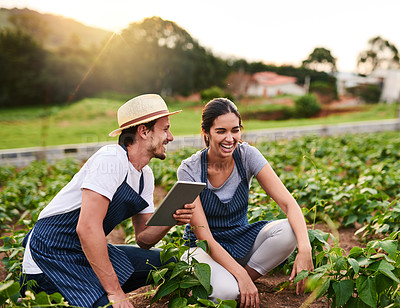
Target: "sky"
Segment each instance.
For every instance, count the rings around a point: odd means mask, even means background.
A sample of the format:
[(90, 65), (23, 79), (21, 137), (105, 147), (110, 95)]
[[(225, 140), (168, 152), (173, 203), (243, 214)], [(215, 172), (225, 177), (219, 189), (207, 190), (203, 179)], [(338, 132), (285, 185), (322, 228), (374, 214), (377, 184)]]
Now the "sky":
[(333, 1), (315, 0), (203, 0), (199, 1), (179, 0), (27, 0), (0, 0), (0, 8), (28, 8), (43, 13), (50, 13), (75, 19), (83, 24), (117, 32), (127, 27), (130, 23), (140, 21), (147, 17), (158, 16), (164, 19), (173, 21), (183, 28), (204, 47), (209, 48), (216, 56), (244, 58), (248, 61), (261, 61), (267, 64), (299, 66), (317, 46), (328, 49), (337, 60), (338, 71), (349, 72), (356, 72), (357, 55), (368, 47), (368, 40), (378, 35), (391, 42), (400, 50), (400, 27), (399, 20), (400, 0), (337, 0)]

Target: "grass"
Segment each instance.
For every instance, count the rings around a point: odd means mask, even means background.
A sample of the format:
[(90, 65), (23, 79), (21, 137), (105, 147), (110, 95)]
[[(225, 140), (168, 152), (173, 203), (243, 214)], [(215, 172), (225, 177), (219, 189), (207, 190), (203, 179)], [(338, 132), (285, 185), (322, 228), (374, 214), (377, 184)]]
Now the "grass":
[[(117, 128), (116, 112), (126, 99), (112, 98), (87, 98), (75, 103), (64, 106), (42, 107), (30, 107), (15, 109), (0, 109), (0, 149), (4, 149), (58, 145), (67, 144), (90, 143), (112, 141), (117, 139), (108, 136), (109, 132)], [(356, 121), (365, 121), (396, 118), (398, 105), (377, 104), (364, 106), (362, 111), (348, 114), (333, 115), (326, 118), (304, 119), (298, 119), (275, 121), (246, 120), (244, 124), (246, 130), (302, 126), (307, 125), (334, 124)], [(184, 109), (182, 113), (170, 117), (171, 131), (175, 136), (199, 134), (200, 130), (202, 103), (198, 102), (175, 102), (167, 100), (170, 111)], [(239, 103), (239, 110), (243, 112), (250, 110), (275, 110), (277, 105), (257, 105), (257, 107), (241, 106)]]

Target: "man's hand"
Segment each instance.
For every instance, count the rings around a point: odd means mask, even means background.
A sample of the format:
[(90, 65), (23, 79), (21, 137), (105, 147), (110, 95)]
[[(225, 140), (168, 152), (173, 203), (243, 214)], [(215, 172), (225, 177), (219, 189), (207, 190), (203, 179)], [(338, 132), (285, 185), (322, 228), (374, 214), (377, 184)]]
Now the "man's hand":
[(191, 218), (192, 218), (193, 210), (195, 207), (195, 203), (191, 203), (189, 204), (185, 204), (183, 209), (178, 209), (173, 215), (174, 219), (178, 220), (177, 225), (184, 225), (190, 222)]
[(121, 290), (122, 291), (114, 294), (109, 293), (108, 296), (109, 301), (112, 302), (112, 307), (115, 308), (134, 308), (132, 304), (130, 303), (129, 299), (123, 291)]

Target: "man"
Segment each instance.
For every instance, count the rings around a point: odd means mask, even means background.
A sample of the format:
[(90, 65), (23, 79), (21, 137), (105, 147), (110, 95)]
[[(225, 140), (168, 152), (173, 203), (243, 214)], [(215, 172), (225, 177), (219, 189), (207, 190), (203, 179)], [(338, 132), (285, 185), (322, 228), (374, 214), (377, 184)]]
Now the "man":
[[(40, 214), (37, 222), (24, 240), (25, 250), (21, 282), (33, 279), (38, 283), (38, 291), (43, 291), (47, 293), (60, 292), (71, 305), (86, 307), (104, 306), (113, 300), (113, 307), (132, 307), (126, 297), (126, 293), (146, 284), (147, 275), (152, 268), (147, 262), (155, 266), (160, 266), (159, 250), (149, 249), (163, 237), (171, 227), (153, 226), (146, 226), (145, 223), (154, 211), (153, 197), (154, 185), (154, 176), (148, 164), (153, 157), (165, 159), (166, 145), (174, 139), (170, 131), (169, 116), (181, 111), (169, 112), (163, 99), (157, 94), (147, 94), (133, 98), (118, 109), (119, 128), (110, 133), (110, 137), (120, 135), (118, 144), (103, 147), (91, 157), (73, 178), (54, 198)], [(139, 247), (131, 245), (113, 245), (107, 244), (106, 236), (117, 224), (132, 216), (136, 240)], [(174, 215), (179, 224), (185, 224), (189, 222), (194, 204), (186, 204), (185, 209), (177, 210)]]

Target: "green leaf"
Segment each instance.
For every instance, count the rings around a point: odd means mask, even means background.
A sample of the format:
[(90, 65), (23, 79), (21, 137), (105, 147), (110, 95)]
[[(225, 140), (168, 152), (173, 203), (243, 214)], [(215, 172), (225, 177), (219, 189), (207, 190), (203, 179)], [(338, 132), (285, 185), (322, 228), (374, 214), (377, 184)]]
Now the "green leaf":
[(170, 259), (177, 256), (179, 253), (179, 249), (176, 247), (169, 247), (164, 253), (164, 249), (163, 252), (162, 250), (160, 256), (162, 264), (163, 263), (165, 263)]
[(177, 298), (172, 299), (169, 303), (168, 307), (171, 308), (182, 308), (186, 306), (187, 304), (187, 299), (185, 298), (179, 297), (175, 297)]
[(355, 246), (357, 247), (354, 247), (350, 250), (349, 257), (356, 258), (363, 254), (363, 249), (359, 247)]
[(198, 299), (198, 302), (205, 305), (205, 307), (218, 307), (216, 306), (218, 305), (213, 302), (209, 300), (205, 299)]
[(375, 189), (371, 188), (364, 188), (360, 190), (360, 193), (363, 194), (367, 192), (371, 194), (371, 195), (375, 195), (379, 192)]
[(334, 266), (335, 270), (339, 272), (344, 269), (346, 265), (346, 261), (344, 257), (339, 257), (334, 264)]
[(201, 284), (207, 291), (207, 292), (211, 293), (210, 276), (211, 278), (211, 269), (209, 265), (205, 263), (199, 263), (194, 265), (194, 272)]
[(197, 286), (195, 286), (192, 290), (192, 295), (196, 300), (199, 299), (207, 299), (209, 294), (205, 288), (201, 285)]
[(60, 293), (56, 292), (57, 293), (54, 293), (50, 295), (50, 299), (56, 303), (63, 303), (64, 299), (64, 298)]
[(356, 281), (356, 285), (359, 297), (360, 297), (363, 302), (372, 307), (375, 308), (377, 307), (377, 297), (375, 280), (373, 278), (369, 278), (364, 276), (359, 276)]
[(397, 246), (398, 244), (396, 240), (386, 240), (379, 242), (379, 246), (386, 252), (387, 252), (389, 256), (393, 255), (395, 254), (397, 250)]
[(307, 270), (303, 270), (299, 273), (298, 273), (293, 282), (295, 284), (304, 279), (307, 277), (308, 277), (309, 273)]
[(207, 241), (205, 240), (198, 240), (196, 243), (196, 245), (202, 249), (207, 253), (209, 252), (209, 246)]
[(352, 258), (348, 258), (347, 260), (349, 264), (350, 264), (354, 271), (356, 275), (360, 272), (359, 271), (360, 266), (358, 262), (354, 259)]
[(384, 269), (383, 269), (379, 271), (388, 277), (391, 278), (391, 279), (399, 284), (400, 283), (400, 279), (399, 281), (398, 277), (395, 276), (392, 271)]
[(329, 278), (327, 278), (323, 283), (317, 290), (316, 295), (316, 299), (317, 299), (323, 296), (328, 289), (330, 285), (331, 279)]
[(237, 306), (237, 302), (234, 300), (222, 300), (218, 298), (217, 299), (219, 303), (220, 304), (216, 307), (223, 308), (236, 308)]
[(179, 286), (179, 283), (176, 278), (169, 280), (162, 284), (156, 293), (151, 301), (151, 303), (153, 303), (157, 301), (163, 297), (171, 293), (176, 290)]
[(172, 279), (173, 278), (177, 276), (183, 272), (187, 271), (190, 267), (191, 266), (187, 263), (183, 261), (178, 261), (180, 262), (177, 262), (173, 270), (170, 278)]
[(195, 277), (192, 275), (186, 275), (181, 281), (179, 285), (181, 289), (182, 287), (183, 289), (187, 288), (192, 288), (194, 286), (201, 285), (200, 281)]
[(0, 283), (0, 292), (2, 292), (7, 289), (11, 287), (13, 285), (14, 281), (12, 280), (9, 281)]
[(35, 295), (35, 302), (40, 305), (47, 305), (51, 304), (51, 301), (48, 295), (44, 292), (41, 292)]
[(159, 282), (165, 275), (168, 271), (168, 268), (164, 268), (164, 269), (153, 271), (152, 272), (152, 276), (155, 283), (156, 284), (160, 283)]
[(354, 286), (354, 282), (351, 280), (341, 280), (343, 281), (335, 282), (332, 285), (332, 286), (334, 290), (336, 299), (337, 307), (340, 307), (344, 305), (350, 298), (353, 292)]

